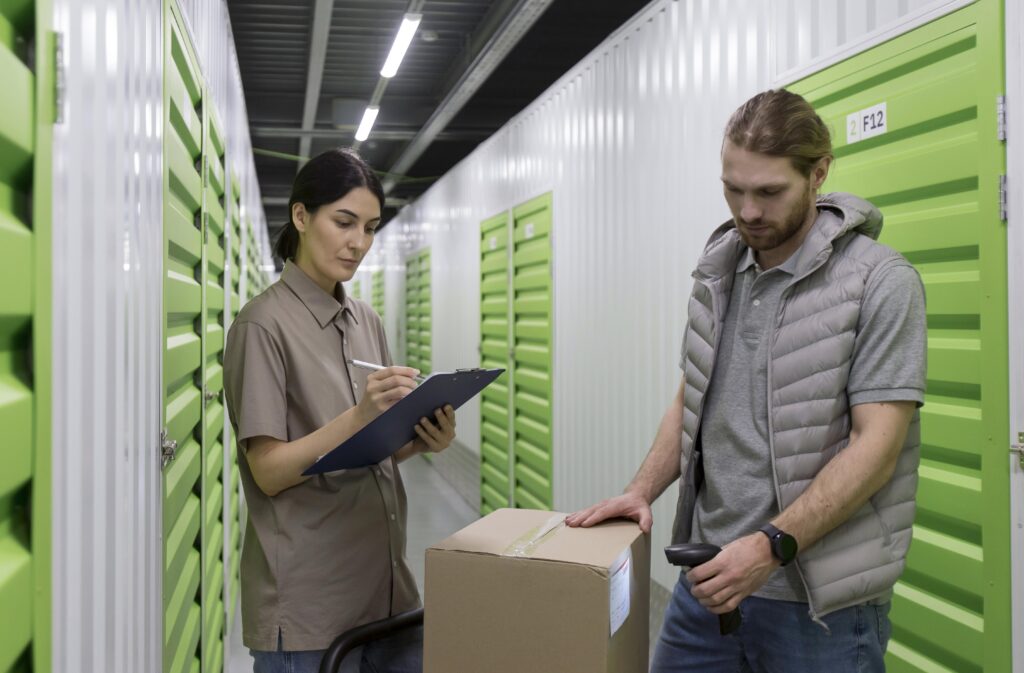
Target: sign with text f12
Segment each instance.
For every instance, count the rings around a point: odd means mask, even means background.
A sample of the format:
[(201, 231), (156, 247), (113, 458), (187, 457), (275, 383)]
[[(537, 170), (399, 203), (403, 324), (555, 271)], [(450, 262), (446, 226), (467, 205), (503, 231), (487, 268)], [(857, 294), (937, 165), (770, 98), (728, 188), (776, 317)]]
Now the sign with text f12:
[(886, 133), (888, 119), (886, 101), (870, 107), (847, 115), (846, 126), (846, 143), (850, 144)]

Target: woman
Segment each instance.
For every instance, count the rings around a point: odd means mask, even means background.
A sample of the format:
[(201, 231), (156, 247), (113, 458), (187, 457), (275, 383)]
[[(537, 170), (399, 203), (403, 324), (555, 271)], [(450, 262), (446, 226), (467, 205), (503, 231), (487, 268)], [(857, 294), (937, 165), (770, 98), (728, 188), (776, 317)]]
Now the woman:
[[(275, 253), (286, 262), (280, 280), (244, 306), (229, 331), (224, 364), (225, 386), (248, 508), (248, 523), (241, 560), (243, 642), (253, 652), (255, 673), (316, 672), (323, 650), (344, 630), (420, 606), (418, 593), (405, 557), (407, 501), (397, 463), (417, 453), (444, 450), (455, 436), (454, 409), (447, 407), (415, 427), (418, 438), (378, 465), (308, 477), (300, 473), (414, 389), (417, 370), (392, 365), (381, 320), (365, 303), (346, 296), (341, 283), (351, 279), (373, 242), (385, 198), (378, 178), (354, 152), (338, 148), (313, 158), (297, 174), (289, 204), (291, 218), (276, 242)], [(376, 673), (421, 671), (422, 635), (421, 629), (364, 647), (361, 670)], [(346, 365), (350, 358), (388, 366), (372, 373)]]

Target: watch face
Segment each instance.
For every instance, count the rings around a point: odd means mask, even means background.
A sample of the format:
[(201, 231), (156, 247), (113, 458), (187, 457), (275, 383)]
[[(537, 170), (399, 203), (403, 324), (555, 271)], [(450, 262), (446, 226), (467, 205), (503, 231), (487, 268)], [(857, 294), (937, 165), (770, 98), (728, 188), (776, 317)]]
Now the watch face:
[(793, 560), (797, 553), (797, 543), (795, 538), (782, 532), (776, 539), (779, 556), (784, 563), (788, 563)]

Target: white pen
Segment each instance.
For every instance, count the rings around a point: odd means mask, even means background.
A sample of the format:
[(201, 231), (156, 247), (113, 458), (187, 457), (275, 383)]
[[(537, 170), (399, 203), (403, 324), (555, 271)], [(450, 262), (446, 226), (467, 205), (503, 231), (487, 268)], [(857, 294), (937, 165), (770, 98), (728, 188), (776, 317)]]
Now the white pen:
[[(347, 361), (351, 366), (369, 370), (377, 371), (388, 368), (386, 366), (353, 359), (348, 359)], [(416, 381), (421, 383), (426, 379), (421, 375), (419, 375), (414, 377)]]

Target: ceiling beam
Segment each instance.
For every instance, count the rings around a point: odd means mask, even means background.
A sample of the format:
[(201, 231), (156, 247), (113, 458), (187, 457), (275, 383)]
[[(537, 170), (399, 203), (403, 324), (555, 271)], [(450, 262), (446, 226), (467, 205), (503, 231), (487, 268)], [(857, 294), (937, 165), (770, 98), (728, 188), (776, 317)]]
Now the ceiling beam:
[[(262, 198), (262, 202), (265, 207), (287, 207), (289, 203), (289, 197), (279, 196), (267, 196)], [(399, 208), (408, 204), (410, 200), (406, 198), (394, 197), (388, 197), (385, 201), (385, 207)]]
[[(252, 137), (271, 138), (287, 138), (347, 140), (351, 142), (358, 125), (350, 124), (348, 125), (339, 125), (334, 128), (318, 128), (308, 129), (289, 127), (265, 126), (253, 126), (250, 130)], [(372, 135), (374, 140), (389, 141), (409, 141), (417, 135), (417, 128), (402, 127), (388, 128), (375, 127)], [(436, 141), (479, 141), (485, 139), (492, 133), (488, 130), (453, 129), (440, 133)]]
[[(504, 0), (497, 5), (503, 13), (500, 18), (488, 16), (483, 20), (484, 30), (492, 29), (491, 34), (486, 39), (474, 38), (470, 42), (480, 45), (462, 71), (456, 74), (443, 99), (421, 130), (401, 153), (388, 172), (399, 175), (405, 174), (477, 91), (548, 7), (552, 4), (553, 0)], [(389, 177), (382, 185), (386, 194), (398, 183)]]
[[(318, 109), (327, 47), (331, 26), (334, 0), (316, 0), (313, 22), (311, 29), (308, 71), (302, 122), (302, 128), (311, 130), (314, 126)], [(298, 156), (309, 157), (312, 138), (303, 136), (300, 140)]]
[[(379, 108), (381, 100), (391, 79), (380, 76), (377, 83), (374, 91), (368, 104), (368, 107), (375, 107)], [(403, 15), (403, 21), (406, 14), (419, 14), (426, 0), (410, 0)], [(363, 141), (356, 140), (351, 144), (354, 150), (358, 151)], [(384, 63), (380, 63), (380, 70), (383, 70)]]

